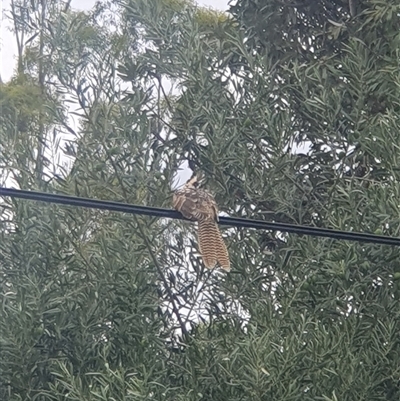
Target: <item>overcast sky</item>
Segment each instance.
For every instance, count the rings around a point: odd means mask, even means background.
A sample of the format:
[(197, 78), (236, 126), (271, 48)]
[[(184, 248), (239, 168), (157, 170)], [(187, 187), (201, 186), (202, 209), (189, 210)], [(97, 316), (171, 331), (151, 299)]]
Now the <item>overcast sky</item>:
[[(1, 29), (0, 56), (0, 75), (3, 81), (4, 82), (8, 81), (11, 77), (13, 73), (15, 65), (16, 45), (15, 39), (12, 33), (9, 29), (10, 26), (4, 14), (10, 9), (10, 0), (0, 0)], [(197, 0), (198, 5), (210, 6), (217, 9), (223, 10), (227, 10), (229, 0)], [(72, 0), (71, 7), (75, 9), (87, 10), (92, 8), (96, 2), (96, 0)]]

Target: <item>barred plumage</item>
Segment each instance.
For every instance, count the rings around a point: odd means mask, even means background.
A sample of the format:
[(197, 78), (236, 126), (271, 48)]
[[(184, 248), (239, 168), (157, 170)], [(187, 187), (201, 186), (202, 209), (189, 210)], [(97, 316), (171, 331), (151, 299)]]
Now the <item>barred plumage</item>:
[(211, 269), (215, 267), (217, 263), (226, 271), (230, 271), (230, 264), (229, 255), (227, 249), (217, 225), (218, 217), (218, 209), (214, 197), (208, 192), (202, 189), (198, 188), (199, 184), (199, 178), (194, 176), (180, 189), (175, 192), (173, 198), (173, 207), (177, 210), (185, 217), (192, 220), (198, 221), (198, 235), (200, 252), (203, 258), (204, 264), (207, 268)]
[(218, 227), (215, 221), (207, 220), (201, 220), (199, 223), (198, 234), (200, 251), (203, 257), (203, 260), (206, 267), (212, 269), (218, 263), (225, 270), (230, 271), (230, 262), (228, 252)]

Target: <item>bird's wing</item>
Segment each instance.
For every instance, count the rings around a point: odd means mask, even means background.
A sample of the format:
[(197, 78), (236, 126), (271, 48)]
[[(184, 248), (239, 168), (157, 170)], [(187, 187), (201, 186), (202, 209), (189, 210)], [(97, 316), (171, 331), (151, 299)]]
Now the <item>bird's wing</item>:
[(183, 216), (189, 219), (196, 220), (208, 220), (206, 219), (217, 220), (217, 206), (215, 201), (211, 194), (204, 191), (194, 190), (185, 188), (180, 191), (177, 191), (174, 195), (173, 204), (176, 209), (181, 212)]

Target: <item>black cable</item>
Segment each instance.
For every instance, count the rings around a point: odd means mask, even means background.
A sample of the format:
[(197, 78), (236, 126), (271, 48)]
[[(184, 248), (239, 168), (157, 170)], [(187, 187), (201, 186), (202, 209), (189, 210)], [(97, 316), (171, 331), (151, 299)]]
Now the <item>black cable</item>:
[[(168, 218), (187, 220), (177, 211), (170, 209), (133, 205), (118, 202), (97, 200), (85, 198), (47, 193), (6, 188), (0, 187), (0, 196), (7, 196), (17, 198), (82, 207), (144, 215)], [(366, 242), (396, 246), (400, 246), (400, 238), (365, 233), (349, 232), (323, 228), (296, 225), (283, 223), (270, 222), (240, 218), (226, 217), (219, 217), (219, 224), (247, 228), (251, 228), (286, 232), (301, 235), (308, 235), (353, 241)]]

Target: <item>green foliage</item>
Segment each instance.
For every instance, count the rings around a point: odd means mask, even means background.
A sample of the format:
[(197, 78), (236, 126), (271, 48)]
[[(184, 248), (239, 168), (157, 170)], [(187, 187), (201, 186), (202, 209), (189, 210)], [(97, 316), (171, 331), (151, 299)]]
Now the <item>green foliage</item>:
[[(26, 3), (30, 13), (15, 12), (17, 35), (31, 34), (20, 60), (17, 78), (1, 86), (1, 181), (28, 189), (43, 188), (47, 191), (168, 208), (174, 179), (182, 164), (204, 172), (222, 210), (229, 215), (399, 236), (399, 66), (398, 62), (399, 24), (396, 2), (358, 2), (355, 9), (343, 1), (314, 1), (238, 0), (228, 14), (201, 9), (188, 1), (130, 0), (99, 3), (88, 13), (70, 11), (68, 2)], [(231, 274), (203, 271), (190, 223), (4, 199), (1, 204), (0, 241), (1, 304), (0, 329), (0, 398), (7, 400), (312, 400), (399, 400), (400, 270), (398, 248), (239, 229), (225, 230), (232, 266)], [(21, 114), (30, 120), (25, 130), (17, 127)]]

